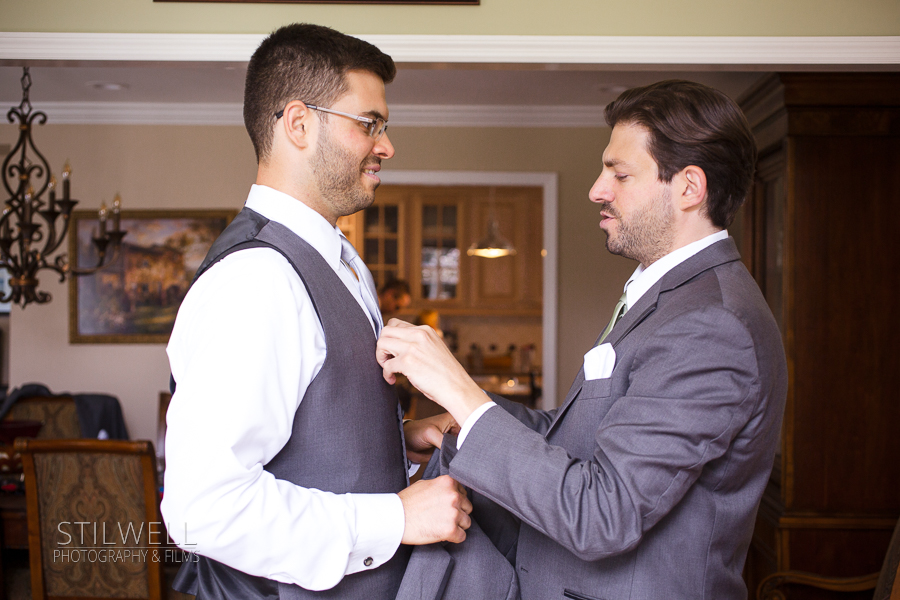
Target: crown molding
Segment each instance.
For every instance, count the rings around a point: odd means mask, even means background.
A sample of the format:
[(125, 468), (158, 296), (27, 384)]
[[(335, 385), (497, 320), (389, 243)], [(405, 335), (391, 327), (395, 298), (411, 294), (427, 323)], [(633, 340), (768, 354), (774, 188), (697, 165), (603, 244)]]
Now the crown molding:
[(508, 105), (397, 105), (391, 104), (390, 122), (393, 127), (527, 127), (532, 128), (605, 127), (604, 106), (564, 106)]
[[(391, 105), (390, 127), (552, 127), (556, 128), (575, 127), (604, 127), (603, 106), (546, 106), (458, 105), (402, 105)], [(34, 102), (34, 109), (45, 112), (50, 124), (129, 125), (243, 125), (242, 105), (238, 103), (135, 103), (113, 102)], [(0, 101), (0, 106), (12, 106), (18, 104), (16, 100)]]
[[(33, 102), (33, 109), (48, 114), (47, 123), (55, 125), (85, 124), (96, 125), (243, 125), (242, 112), (242, 105), (238, 103), (179, 103), (113, 102)], [(0, 106), (15, 105), (14, 101), (0, 102)]]
[[(900, 36), (789, 37), (581, 36), (407, 35), (359, 35), (389, 53), (397, 63), (497, 64), (670, 65), (682, 67), (693, 65), (720, 65), (782, 67), (810, 65), (900, 65)], [(42, 32), (0, 32), (0, 62), (49, 61), (109, 61), (246, 62), (265, 35), (260, 34), (55, 33)]]

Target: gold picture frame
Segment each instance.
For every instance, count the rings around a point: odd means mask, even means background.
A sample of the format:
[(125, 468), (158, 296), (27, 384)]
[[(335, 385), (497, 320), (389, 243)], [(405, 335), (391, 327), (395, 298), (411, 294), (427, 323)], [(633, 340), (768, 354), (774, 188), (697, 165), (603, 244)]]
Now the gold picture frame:
[[(123, 240), (119, 256), (108, 266), (93, 274), (69, 278), (69, 341), (74, 344), (91, 343), (167, 343), (177, 311), (200, 264), (214, 241), (237, 214), (234, 210), (127, 210), (121, 212), (121, 228), (128, 232)], [(91, 240), (98, 225), (96, 211), (81, 211), (72, 213), (69, 237), (69, 259), (73, 267), (84, 269), (96, 265), (96, 249)]]

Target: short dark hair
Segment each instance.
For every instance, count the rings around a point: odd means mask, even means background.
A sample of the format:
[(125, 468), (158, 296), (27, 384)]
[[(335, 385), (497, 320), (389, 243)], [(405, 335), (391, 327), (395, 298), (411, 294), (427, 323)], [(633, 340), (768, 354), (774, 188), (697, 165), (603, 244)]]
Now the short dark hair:
[(383, 285), (379, 293), (382, 294), (388, 291), (393, 291), (401, 295), (411, 295), (411, 289), (409, 284), (406, 280), (400, 279), (392, 278)]
[(722, 92), (698, 83), (679, 80), (668, 80), (625, 91), (605, 108), (607, 122), (611, 128), (618, 124), (639, 124), (650, 131), (648, 150), (658, 166), (660, 182), (670, 183), (675, 174), (691, 164), (702, 168), (707, 178), (707, 198), (703, 213), (716, 227), (725, 228), (730, 224), (751, 189), (757, 156), (757, 147), (747, 120), (735, 102)]
[(378, 76), (386, 83), (390, 83), (396, 75), (396, 68), (392, 59), (372, 44), (323, 26), (301, 23), (281, 27), (263, 40), (250, 59), (245, 84), (243, 113), (245, 125), (255, 149), (258, 161), (266, 159), (271, 150), (275, 113), (283, 109), (287, 103), (297, 100), (327, 107), (347, 93), (346, 72), (354, 70), (368, 71)]

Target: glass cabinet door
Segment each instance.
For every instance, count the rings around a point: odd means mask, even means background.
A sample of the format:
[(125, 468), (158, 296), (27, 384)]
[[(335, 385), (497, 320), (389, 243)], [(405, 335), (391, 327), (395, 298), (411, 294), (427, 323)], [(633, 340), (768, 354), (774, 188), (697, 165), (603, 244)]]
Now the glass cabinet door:
[(437, 204), (423, 203), (421, 207), (421, 230), (422, 234), (421, 253), (421, 272), (422, 298), (430, 300), (453, 300), (457, 298), (459, 280), (460, 252), (457, 239), (458, 235), (458, 207), (454, 204)]
[(401, 247), (402, 213), (400, 205), (382, 203), (373, 205), (365, 209), (363, 217), (363, 258), (372, 273), (376, 285), (379, 289), (388, 281), (395, 278), (402, 277), (403, 269)]

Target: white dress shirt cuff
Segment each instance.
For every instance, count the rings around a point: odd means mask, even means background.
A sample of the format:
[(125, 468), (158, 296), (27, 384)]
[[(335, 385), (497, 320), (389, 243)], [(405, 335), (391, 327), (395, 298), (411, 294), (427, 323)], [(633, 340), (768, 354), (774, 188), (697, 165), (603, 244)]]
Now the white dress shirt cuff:
[(465, 439), (472, 428), (478, 420), (487, 410), (496, 405), (492, 400), (476, 408), (466, 420), (461, 429), (457, 439), (457, 449), (460, 449)]
[(350, 554), (345, 575), (379, 567), (392, 558), (401, 542), (405, 526), (404, 510), (399, 496), (395, 494), (353, 494), (357, 523), (357, 540)]

